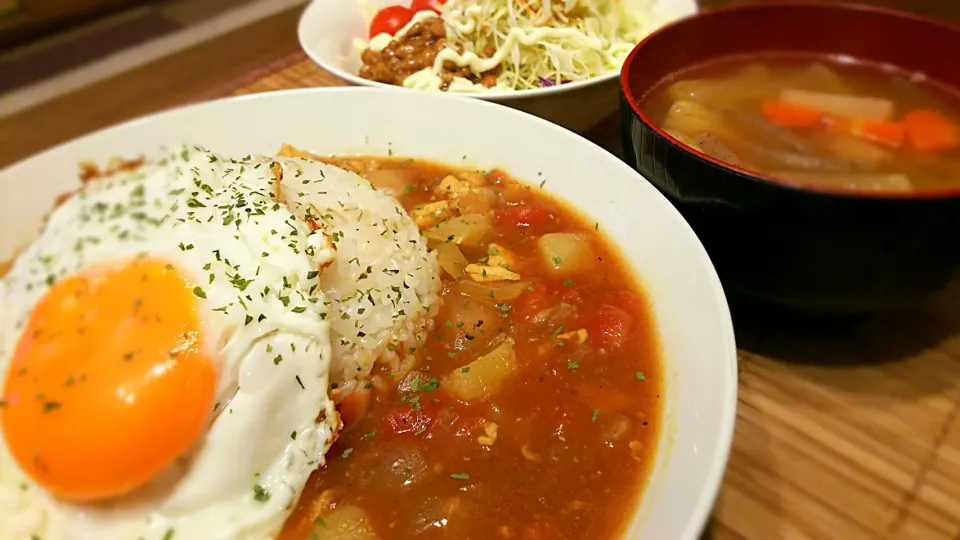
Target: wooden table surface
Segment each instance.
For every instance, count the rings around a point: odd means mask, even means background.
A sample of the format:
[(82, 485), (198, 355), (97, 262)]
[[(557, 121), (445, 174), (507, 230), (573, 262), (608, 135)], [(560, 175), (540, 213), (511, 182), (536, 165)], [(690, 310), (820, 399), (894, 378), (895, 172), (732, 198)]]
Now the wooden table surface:
[[(705, 536), (718, 539), (960, 540), (960, 283), (937, 298), (912, 310), (884, 315), (839, 326), (734, 312), (740, 355), (740, 397), (736, 434), (724, 485)], [(295, 27), (300, 10), (291, 10), (191, 49), (0, 120), (0, 168), (37, 151), (107, 125), (200, 98), (292, 87), (343, 84), (295, 54), (298, 50)], [(876, 4), (903, 8), (960, 22), (960, 0), (874, 0)], [(607, 123), (587, 135), (610, 150), (618, 148), (616, 123)], [(736, 2), (728, 0), (702, 0), (703, 7)], [(930, 51), (949, 61), (958, 51)]]

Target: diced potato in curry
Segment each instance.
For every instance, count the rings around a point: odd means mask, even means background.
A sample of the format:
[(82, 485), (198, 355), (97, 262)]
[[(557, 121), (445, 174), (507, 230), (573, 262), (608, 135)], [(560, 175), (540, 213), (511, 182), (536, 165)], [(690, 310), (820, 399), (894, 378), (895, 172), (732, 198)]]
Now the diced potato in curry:
[(442, 269), (448, 273), (452, 278), (458, 278), (463, 277), (466, 267), (470, 264), (457, 245), (451, 242), (444, 242), (437, 247), (436, 251), (438, 262)]
[(441, 384), (451, 394), (464, 401), (470, 401), (486, 399), (497, 393), (505, 380), (513, 374), (518, 368), (514, 350), (514, 342), (513, 338), (508, 338), (493, 350), (471, 362), (465, 366), (454, 370), (444, 378)]
[(587, 271), (593, 267), (595, 260), (595, 256), (590, 240), (584, 233), (549, 233), (540, 237), (537, 244), (543, 267), (549, 271), (559, 274), (570, 274)]
[(479, 282), (471, 280), (462, 280), (457, 285), (457, 290), (463, 294), (482, 301), (491, 302), (499, 302), (515, 300), (524, 293), (530, 291), (531, 286), (529, 281), (510, 281), (488, 282)]

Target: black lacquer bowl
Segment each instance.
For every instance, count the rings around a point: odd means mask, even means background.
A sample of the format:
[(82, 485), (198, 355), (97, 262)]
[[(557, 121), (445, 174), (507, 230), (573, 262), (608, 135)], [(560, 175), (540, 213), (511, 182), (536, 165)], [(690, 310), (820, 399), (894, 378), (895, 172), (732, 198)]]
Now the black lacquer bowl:
[(688, 66), (731, 55), (760, 54), (768, 51), (844, 55), (920, 72), (960, 89), (960, 60), (945, 51), (960, 51), (960, 29), (944, 23), (886, 9), (830, 3), (783, 2), (743, 5), (700, 13), (659, 30), (640, 43), (626, 60), (621, 75), (621, 129), (626, 161), (657, 186), (683, 214), (708, 250), (728, 293), (803, 310), (842, 313), (867, 312), (910, 304), (946, 286), (960, 262), (960, 191), (884, 196), (824, 192), (800, 188), (731, 167), (683, 145), (656, 126), (638, 104), (657, 83)]

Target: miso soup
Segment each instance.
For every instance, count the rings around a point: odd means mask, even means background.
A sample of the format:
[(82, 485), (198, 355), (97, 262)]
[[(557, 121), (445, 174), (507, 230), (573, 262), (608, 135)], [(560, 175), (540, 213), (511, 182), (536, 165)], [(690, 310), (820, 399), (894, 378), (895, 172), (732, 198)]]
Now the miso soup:
[(955, 89), (948, 88), (917, 73), (904, 72), (892, 67), (790, 54), (773, 54), (760, 57), (730, 57), (694, 66), (658, 84), (640, 103), (645, 113), (675, 139), (711, 157), (746, 170), (811, 189), (894, 195), (960, 189), (960, 97)]

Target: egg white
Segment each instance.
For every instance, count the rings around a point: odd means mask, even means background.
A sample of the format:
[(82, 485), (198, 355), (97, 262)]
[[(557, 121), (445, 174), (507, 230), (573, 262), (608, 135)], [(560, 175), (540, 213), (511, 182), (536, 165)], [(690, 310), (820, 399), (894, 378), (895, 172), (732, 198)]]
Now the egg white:
[(166, 260), (201, 289), (198, 295), (204, 340), (210, 356), (218, 360), (217, 400), (210, 429), (193, 451), (148, 485), (123, 498), (96, 505), (73, 504), (52, 498), (26, 476), (10, 455), (0, 433), (0, 539), (28, 539), (262, 539), (273, 538), (282, 526), (311, 472), (319, 466), (336, 433), (338, 419), (327, 393), (330, 362), (330, 306), (322, 292), (318, 270), (333, 261), (336, 251), (322, 229), (314, 231), (275, 199), (275, 182), (269, 158), (228, 159), (197, 147), (184, 147), (172, 153), (166, 163), (90, 182), (53, 212), (40, 236), (20, 254), (0, 286), (0, 388), (23, 327), (34, 305), (55, 282), (92, 265), (124, 264), (139, 256)]

